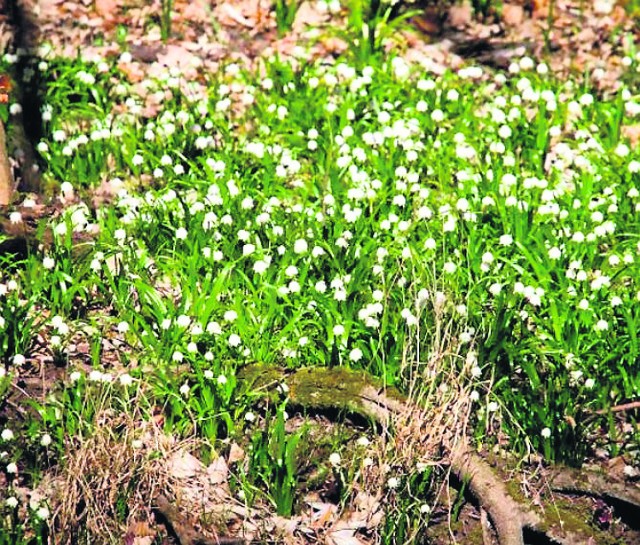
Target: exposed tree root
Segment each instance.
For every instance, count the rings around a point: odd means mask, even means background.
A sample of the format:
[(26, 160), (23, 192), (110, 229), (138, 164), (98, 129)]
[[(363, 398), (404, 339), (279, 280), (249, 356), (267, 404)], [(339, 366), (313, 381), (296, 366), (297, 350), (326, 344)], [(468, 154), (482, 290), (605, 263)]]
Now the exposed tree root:
[(640, 486), (636, 483), (627, 483), (620, 481), (613, 481), (601, 473), (592, 471), (568, 468), (563, 468), (555, 471), (549, 481), (552, 489), (556, 491), (602, 498), (622, 502), (640, 510)]
[[(448, 458), (452, 472), (462, 481), (466, 483), (482, 509), (486, 511), (494, 528), (500, 545), (525, 545), (524, 530), (529, 529), (536, 533), (542, 534), (559, 545), (580, 545), (594, 543), (590, 537), (561, 527), (562, 523), (551, 523), (530, 507), (517, 500), (510, 494), (503, 478), (495, 473), (491, 466), (463, 440), (450, 449)], [(597, 473), (566, 469), (555, 473), (550, 485), (555, 491), (569, 492), (618, 500), (640, 509), (640, 491), (636, 485), (629, 485), (619, 482), (611, 482), (602, 475)], [(351, 411), (357, 412), (384, 425), (393, 421), (397, 422), (416, 414), (416, 409), (396, 394), (390, 395), (383, 389), (369, 384), (362, 384), (363, 377), (359, 374), (351, 378), (361, 386), (357, 392), (353, 392), (353, 386), (344, 389), (355, 395), (351, 401), (346, 404)], [(286, 377), (287, 383), (295, 385), (290, 393), (294, 402), (308, 408), (318, 408), (314, 403), (317, 399), (320, 408), (327, 408), (327, 395), (321, 391), (321, 382), (314, 375), (315, 370), (300, 370)], [(303, 383), (308, 379), (320, 390), (310, 394), (310, 388)], [(335, 408), (344, 408), (345, 402), (343, 397)], [(329, 373), (335, 370), (317, 370), (320, 373)], [(344, 375), (342, 380), (349, 380)], [(330, 400), (341, 396), (333, 396)]]
[(486, 510), (495, 529), (500, 545), (524, 545), (523, 528), (536, 526), (539, 522), (534, 514), (525, 509), (511, 497), (503, 481), (497, 477), (489, 465), (466, 445), (461, 445), (452, 452), (450, 461), (452, 470), (461, 481), (467, 482), (470, 490), (476, 498), (482, 508)]
[[(454, 426), (458, 418), (458, 406), (449, 404), (428, 412), (401, 398), (398, 393), (384, 388), (364, 374), (341, 369), (304, 369), (291, 373), (278, 368), (259, 366), (256, 373), (246, 369), (238, 374), (238, 385), (253, 391), (262, 391), (267, 399), (276, 386), (284, 382), (288, 385), (291, 404), (303, 409), (356, 413), (390, 431), (391, 453), (403, 467), (415, 467), (416, 460), (432, 462), (437, 455), (439, 464), (448, 466), (475, 498), (481, 509), (482, 538), (487, 545), (497, 541), (499, 545), (525, 545), (526, 530), (558, 545), (590, 545), (601, 540), (602, 532), (589, 525), (589, 515), (577, 512), (573, 502), (557, 501), (545, 511), (520, 496), (503, 476), (470, 445), (460, 433), (454, 434), (447, 426)], [(73, 457), (57, 490), (65, 500), (55, 512), (60, 528), (67, 530), (77, 522), (79, 504), (87, 502), (81, 515), (84, 520), (103, 517), (97, 524), (108, 528), (107, 516), (99, 510), (110, 503), (110, 489), (124, 487), (134, 475), (144, 484), (142, 490), (148, 498), (154, 498), (154, 510), (162, 515), (182, 545), (248, 545), (256, 535), (243, 526), (242, 537), (217, 536), (212, 524), (197, 516), (205, 506), (218, 505), (227, 510), (226, 498), (231, 498), (228, 491), (221, 496), (210, 480), (203, 481), (200, 488), (190, 485), (192, 493), (203, 502), (171, 503), (168, 497), (176, 493), (177, 482), (164, 466), (146, 466), (145, 456), (133, 450), (130, 439), (119, 444), (108, 432), (102, 435), (98, 433), (84, 445), (84, 450)], [(638, 486), (618, 481), (609, 481), (605, 475), (584, 470), (558, 469), (548, 479), (551, 490), (599, 497), (624, 502), (635, 509), (640, 509), (640, 490)], [(156, 427), (150, 426), (148, 444), (161, 444)], [(109, 430), (114, 421), (105, 421), (102, 428)], [(438, 441), (441, 451), (433, 451), (434, 441)], [(151, 484), (158, 480), (164, 484), (154, 489)], [(487, 524), (488, 519), (495, 531), (493, 536)], [(131, 465), (131, 459), (136, 456), (138, 465)], [(234, 531), (226, 524), (224, 533)], [(105, 458), (111, 462), (105, 471)], [(113, 479), (113, 474), (120, 475), (120, 480)]]

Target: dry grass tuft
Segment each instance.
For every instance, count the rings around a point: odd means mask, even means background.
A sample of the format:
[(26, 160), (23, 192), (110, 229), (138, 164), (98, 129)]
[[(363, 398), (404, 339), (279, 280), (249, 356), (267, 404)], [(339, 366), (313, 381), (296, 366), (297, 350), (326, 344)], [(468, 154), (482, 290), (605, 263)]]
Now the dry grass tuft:
[(152, 419), (144, 418), (134, 401), (132, 415), (106, 408), (97, 415), (92, 434), (87, 437), (70, 439), (67, 445), (66, 452), (57, 474), (47, 477), (40, 487), (49, 498), (52, 508), (51, 531), (55, 544), (99, 543), (122, 543), (127, 529), (141, 523), (152, 522), (152, 503), (159, 494), (172, 494), (172, 479), (165, 462), (177, 451), (194, 448), (195, 441), (177, 441), (165, 435)]

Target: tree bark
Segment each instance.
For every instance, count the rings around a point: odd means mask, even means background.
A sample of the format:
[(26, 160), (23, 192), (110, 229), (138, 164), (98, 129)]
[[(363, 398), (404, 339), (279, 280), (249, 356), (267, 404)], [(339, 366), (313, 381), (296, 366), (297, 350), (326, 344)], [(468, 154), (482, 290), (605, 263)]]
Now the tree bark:
[(4, 124), (1, 120), (0, 123), (0, 206), (8, 206), (11, 202), (14, 189), (14, 182), (8, 156), (7, 145), (7, 141)]

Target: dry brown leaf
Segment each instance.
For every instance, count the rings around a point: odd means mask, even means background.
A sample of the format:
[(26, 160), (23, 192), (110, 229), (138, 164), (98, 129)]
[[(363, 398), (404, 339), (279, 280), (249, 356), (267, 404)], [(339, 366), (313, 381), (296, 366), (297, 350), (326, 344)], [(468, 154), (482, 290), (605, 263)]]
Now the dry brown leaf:
[(434, 36), (440, 34), (442, 31), (442, 19), (438, 10), (433, 6), (427, 6), (422, 13), (416, 16), (412, 17), (411, 22), (421, 32), (429, 36)]
[(231, 445), (228, 457), (228, 464), (233, 464), (244, 460), (246, 455), (245, 451), (235, 442), (231, 444)]
[(145, 77), (145, 73), (141, 67), (139, 63), (123, 63), (118, 63), (118, 68), (127, 78), (131, 83), (137, 83), (143, 81)]
[(635, 147), (640, 141), (640, 123), (638, 124), (622, 126), (621, 131), (622, 136), (629, 139), (631, 145)]
[(337, 507), (335, 504), (323, 502), (309, 502), (310, 507), (312, 508), (311, 519), (311, 528), (320, 528), (325, 526), (331, 522), (335, 517), (337, 513)]
[(463, 28), (467, 26), (472, 22), (473, 16), (473, 12), (471, 4), (467, 2), (463, 3), (465, 4), (450, 6), (448, 14), (448, 22), (451, 27), (456, 28)]
[(215, 460), (207, 467), (206, 472), (209, 479), (210, 484), (214, 485), (218, 485), (227, 482), (229, 470), (226, 462), (223, 457), (219, 457)]
[(151, 536), (137, 536), (133, 538), (132, 545), (152, 545), (155, 540), (155, 535)]
[(234, 6), (228, 3), (224, 3), (221, 8), (221, 10), (226, 17), (231, 21), (250, 29), (254, 28), (255, 23), (246, 17)]
[(198, 22), (208, 22), (211, 15), (208, 1), (204, 0), (193, 0), (187, 3), (186, 7), (182, 10), (182, 17), (185, 19)]
[(94, 3), (95, 8), (95, 12), (101, 17), (106, 20), (111, 20), (115, 19), (119, 6), (118, 0), (95, 0)]
[(310, 26), (319, 26), (328, 20), (327, 14), (321, 12), (316, 8), (317, 4), (313, 2), (307, 1), (301, 4), (296, 14), (292, 27), (295, 33), (300, 33), (306, 30)]
[(361, 491), (357, 495), (354, 502), (357, 510), (350, 518), (350, 520), (355, 526), (362, 525), (366, 526), (368, 528), (375, 528), (381, 523), (384, 516), (383, 510), (381, 508), (380, 497), (367, 494)]
[(138, 521), (136, 522), (132, 522), (127, 529), (127, 533), (129, 533), (136, 537), (141, 537), (154, 536), (156, 532), (152, 529), (147, 521)]
[(170, 44), (166, 49), (166, 52), (158, 54), (158, 62), (163, 65), (169, 67), (180, 67), (189, 63), (192, 56), (184, 46)]
[(182, 450), (175, 452), (168, 462), (167, 466), (172, 476), (178, 479), (185, 479), (193, 477), (204, 470), (203, 464), (195, 457), (189, 453)]
[(523, 23), (524, 17), (524, 10), (523, 6), (515, 4), (505, 3), (502, 8), (502, 19), (506, 25), (511, 26), (517, 26)]
[(344, 521), (339, 521), (334, 530), (329, 532), (326, 537), (325, 545), (365, 545), (362, 540), (355, 536), (357, 529), (351, 526)]
[(291, 543), (295, 543), (294, 533), (298, 528), (300, 524), (300, 517), (296, 517), (288, 518), (280, 516), (274, 516), (269, 519), (273, 526), (273, 530), (277, 535), (278, 539), (277, 543), (283, 543), (287, 544)]
[(548, 15), (549, 6), (549, 2), (555, 0), (533, 0), (531, 3), (532, 10), (532, 14), (534, 18), (546, 18)]

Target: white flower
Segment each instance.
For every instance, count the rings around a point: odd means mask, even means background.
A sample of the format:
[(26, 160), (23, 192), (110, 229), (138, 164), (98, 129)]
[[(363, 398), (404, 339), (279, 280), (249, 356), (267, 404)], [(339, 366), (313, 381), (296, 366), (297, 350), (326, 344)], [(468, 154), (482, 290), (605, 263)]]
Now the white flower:
[(559, 248), (554, 246), (548, 250), (548, 254), (549, 258), (553, 260), (557, 260), (562, 256), (562, 252)]
[(221, 335), (222, 333), (222, 329), (219, 323), (215, 321), (214, 321), (207, 323), (206, 329), (207, 333), (214, 335)]
[(43, 267), (48, 270), (52, 270), (55, 265), (55, 260), (49, 256), (45, 256), (43, 259)]
[(499, 283), (493, 283), (489, 288), (490, 293), (495, 296), (497, 296), (502, 290), (502, 285)]
[(609, 329), (609, 325), (607, 321), (602, 319), (595, 324), (594, 329), (597, 331), (605, 331)]
[(6, 467), (6, 472), (9, 474), (16, 474), (18, 470), (18, 468), (16, 464), (14, 463), (9, 463)]
[(217, 378), (217, 382), (219, 385), (223, 385), (227, 384), (228, 380), (226, 376), (224, 375), (219, 375)]
[(0, 435), (1, 439), (5, 441), (10, 441), (14, 438), (14, 434), (11, 429), (5, 428)]
[(262, 260), (259, 260), (254, 263), (253, 268), (254, 272), (257, 274), (262, 274), (267, 271), (269, 265), (266, 261)]
[(13, 509), (17, 507), (19, 503), (17, 498), (13, 496), (10, 497), (5, 500), (5, 503), (10, 509)]
[(234, 347), (238, 347), (241, 343), (241, 339), (239, 335), (235, 334), (231, 334), (228, 339), (228, 342), (229, 346)]
[(120, 243), (124, 242), (124, 239), (125, 241), (127, 235), (125, 230), (121, 228), (115, 230), (113, 234), (115, 239)]
[(293, 280), (288, 284), (288, 289), (290, 293), (299, 293), (301, 288), (300, 285), (297, 281)]
[(341, 457), (339, 453), (335, 452), (331, 454), (329, 458), (329, 462), (335, 467), (339, 465), (341, 461)]
[(392, 477), (388, 479), (387, 484), (388, 488), (392, 490), (396, 489), (399, 485), (400, 484), (399, 479), (395, 477)]
[(357, 362), (361, 360), (363, 356), (363, 352), (359, 348), (355, 348), (350, 352), (349, 356), (350, 360), (354, 362)]
[(238, 316), (237, 312), (234, 310), (229, 310), (225, 312), (223, 317), (225, 321), (232, 322), (236, 320)]
[(46, 447), (47, 447), (52, 444), (52, 439), (50, 435), (46, 433), (42, 436), (42, 437), (40, 441), (41, 446)]
[(119, 376), (119, 381), (121, 385), (127, 387), (132, 385), (133, 383), (133, 377), (127, 373), (123, 374)]
[(551, 432), (550, 428), (546, 427), (542, 429), (540, 433), (543, 438), (548, 438), (551, 436)]
[(306, 240), (302, 239), (297, 239), (294, 244), (294, 253), (299, 254), (306, 253), (308, 250), (308, 244)]
[(20, 354), (16, 354), (13, 358), (13, 363), (15, 366), (19, 366), (23, 365), (26, 361), (26, 359), (24, 355)]
[(122, 321), (117, 325), (117, 329), (119, 333), (123, 334), (129, 331), (130, 327), (128, 323), (124, 321)]
[(184, 328), (189, 327), (191, 320), (189, 316), (185, 315), (181, 315), (177, 318), (176, 322), (179, 327), (183, 327)]
[(498, 132), (498, 135), (503, 139), (507, 139), (512, 135), (512, 131), (510, 127), (506, 125), (502, 125), (504, 126), (501, 126)]
[(513, 237), (509, 234), (503, 234), (499, 239), (500, 246), (501, 245), (506, 246), (510, 246), (513, 242)]
[(244, 417), (247, 422), (253, 422), (256, 420), (256, 416), (255, 415), (253, 412), (247, 412)]
[(49, 518), (50, 513), (49, 509), (45, 506), (40, 506), (36, 512), (36, 516), (42, 520), (47, 520), (45, 519)]
[(184, 397), (188, 396), (189, 392), (190, 392), (190, 388), (189, 384), (185, 382), (186, 383), (182, 384), (179, 390), (180, 394), (184, 396)]
[(186, 229), (182, 227), (181, 227), (176, 230), (175, 235), (176, 239), (181, 240), (185, 240), (187, 237), (188, 233)]

